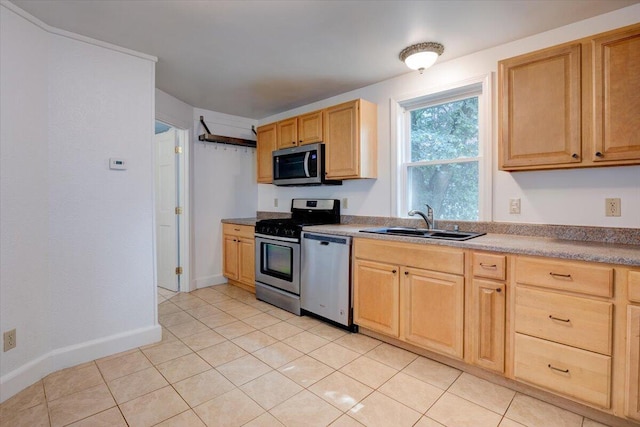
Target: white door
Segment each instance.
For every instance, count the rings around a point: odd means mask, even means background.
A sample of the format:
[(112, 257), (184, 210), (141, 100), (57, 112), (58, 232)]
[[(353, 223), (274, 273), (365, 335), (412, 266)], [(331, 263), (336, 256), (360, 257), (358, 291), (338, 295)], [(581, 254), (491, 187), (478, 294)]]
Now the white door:
[(175, 149), (177, 145), (176, 130), (172, 128), (165, 132), (155, 135), (155, 141), (157, 145), (158, 161), (156, 169), (156, 206), (157, 270), (158, 286), (173, 291), (179, 291), (179, 280), (180, 276), (176, 273), (176, 269), (179, 265), (179, 220), (180, 216), (175, 213), (178, 206), (177, 181), (177, 165)]

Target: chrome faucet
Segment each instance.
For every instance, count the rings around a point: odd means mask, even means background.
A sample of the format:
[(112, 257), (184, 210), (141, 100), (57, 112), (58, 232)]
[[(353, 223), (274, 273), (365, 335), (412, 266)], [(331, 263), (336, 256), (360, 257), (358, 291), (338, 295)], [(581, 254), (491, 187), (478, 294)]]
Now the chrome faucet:
[(427, 227), (427, 229), (433, 229), (434, 225), (433, 213), (433, 209), (427, 204), (425, 204), (425, 205), (427, 209), (427, 214), (421, 211), (417, 210), (412, 210), (408, 212), (409, 217), (410, 216), (419, 215), (423, 218), (426, 223)]

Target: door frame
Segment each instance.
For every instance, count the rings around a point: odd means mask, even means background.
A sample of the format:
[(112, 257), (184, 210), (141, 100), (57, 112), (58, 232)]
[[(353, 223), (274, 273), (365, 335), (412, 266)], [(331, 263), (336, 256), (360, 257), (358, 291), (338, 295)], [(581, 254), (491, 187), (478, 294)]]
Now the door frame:
[[(175, 124), (165, 117), (160, 117), (158, 113), (154, 120), (170, 126), (176, 130), (176, 136), (179, 144), (182, 148), (182, 154), (178, 155), (177, 159), (178, 169), (178, 203), (183, 210), (181, 216), (178, 229), (179, 237), (179, 251), (180, 265), (183, 270), (179, 282), (179, 292), (189, 292), (192, 290), (191, 275), (192, 268), (191, 261), (191, 223), (190, 170), (190, 160), (191, 130)], [(156, 219), (154, 213), (154, 260), (157, 255)], [(157, 149), (154, 143), (154, 174), (157, 174)], [(154, 185), (154, 207), (157, 196), (157, 190)], [(157, 264), (154, 275), (157, 282)]]

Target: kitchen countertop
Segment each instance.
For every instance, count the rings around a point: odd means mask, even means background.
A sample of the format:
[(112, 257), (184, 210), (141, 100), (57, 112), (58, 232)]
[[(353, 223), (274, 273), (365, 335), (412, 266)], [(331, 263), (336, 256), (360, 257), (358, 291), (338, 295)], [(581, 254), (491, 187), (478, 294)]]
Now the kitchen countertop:
[(633, 245), (615, 244), (557, 239), (551, 238), (489, 233), (466, 241), (452, 241), (414, 237), (384, 235), (358, 232), (361, 230), (376, 227), (371, 224), (335, 224), (303, 227), (304, 231), (371, 239), (412, 243), (437, 245), (507, 253), (552, 257), (565, 259), (596, 262), (633, 266), (640, 266), (640, 245)]
[(241, 225), (255, 226), (256, 222), (257, 222), (257, 218), (253, 217), (254, 218), (236, 218), (222, 219), (221, 222), (224, 223), (234, 224)]

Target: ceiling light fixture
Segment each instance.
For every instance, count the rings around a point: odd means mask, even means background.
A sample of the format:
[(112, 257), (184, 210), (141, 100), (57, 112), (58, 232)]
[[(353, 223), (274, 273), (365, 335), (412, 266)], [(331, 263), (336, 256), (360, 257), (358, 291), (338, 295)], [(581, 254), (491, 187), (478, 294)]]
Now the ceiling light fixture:
[(399, 59), (405, 63), (410, 68), (414, 70), (419, 70), (421, 74), (427, 68), (428, 68), (434, 64), (439, 56), (444, 52), (444, 47), (442, 44), (434, 42), (423, 42), (408, 47), (402, 50), (399, 55)]

